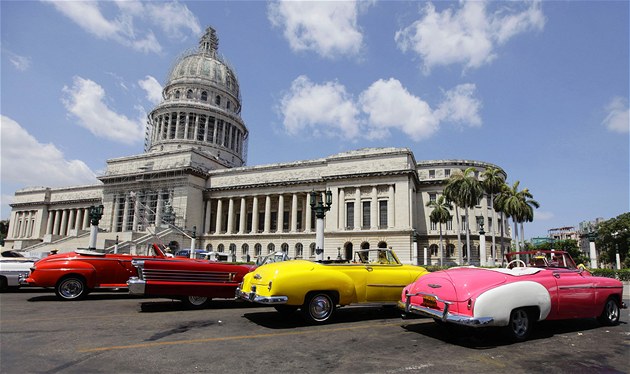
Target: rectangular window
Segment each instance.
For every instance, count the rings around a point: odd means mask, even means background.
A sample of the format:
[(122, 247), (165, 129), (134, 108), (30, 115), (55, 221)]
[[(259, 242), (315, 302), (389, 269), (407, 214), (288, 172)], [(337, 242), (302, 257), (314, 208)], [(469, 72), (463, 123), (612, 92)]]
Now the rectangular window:
[(370, 227), (370, 223), (371, 217), (370, 213), (371, 202), (369, 201), (363, 201), (362, 204), (362, 228), (365, 229), (369, 229)]
[(476, 219), (477, 232), (481, 230), (481, 225), (483, 224), (485, 228), (484, 216), (477, 216)]
[(446, 178), (450, 177), (451, 171), (450, 169), (445, 169), (444, 172), (444, 174)]
[(354, 202), (347, 202), (346, 205), (346, 228), (349, 229), (353, 229), (354, 227)]
[(429, 193), (429, 201), (434, 202), (436, 202), (437, 198), (437, 194), (435, 193)]
[(452, 217), (450, 220), (446, 222), (446, 230), (452, 230), (453, 222)]
[(466, 231), (468, 226), (467, 225), (466, 217), (467, 216), (463, 215), (461, 217), (461, 231), (464, 232)]
[(435, 170), (429, 170), (429, 178), (433, 179), (434, 177), (435, 179), (436, 172), (435, 174)]
[(277, 223), (278, 213), (274, 211), (270, 213), (271, 218), (270, 223), (270, 231), (272, 232), (276, 232), (278, 229)]
[(288, 232), (289, 230), (290, 220), (289, 215), (290, 217), (289, 211), (285, 211), (284, 213), (283, 211), (283, 230), (284, 232)]
[(438, 228), (438, 223), (434, 222), (435, 221), (430, 221), (430, 230), (437, 230)]
[(383, 200), (379, 201), (379, 227), (382, 228), (387, 228), (388, 226), (388, 201), (386, 200)]
[(487, 230), (489, 232), (493, 232), (493, 222), (492, 218), (489, 217), (488, 219), (488, 223)]
[(257, 230), (258, 232), (262, 232), (264, 231), (265, 213), (263, 212), (259, 212), (258, 215), (258, 226)]

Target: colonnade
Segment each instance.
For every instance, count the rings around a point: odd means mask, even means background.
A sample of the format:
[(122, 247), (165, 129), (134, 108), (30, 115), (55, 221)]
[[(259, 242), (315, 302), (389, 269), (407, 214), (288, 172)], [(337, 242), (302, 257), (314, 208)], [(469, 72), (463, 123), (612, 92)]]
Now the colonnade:
[(154, 116), (152, 120), (153, 124), (152, 144), (156, 143), (162, 140), (179, 139), (199, 141), (206, 143), (216, 144), (232, 150), (236, 153), (240, 153), (242, 148), (244, 132), (232, 123), (214, 117), (192, 112), (169, 112)]

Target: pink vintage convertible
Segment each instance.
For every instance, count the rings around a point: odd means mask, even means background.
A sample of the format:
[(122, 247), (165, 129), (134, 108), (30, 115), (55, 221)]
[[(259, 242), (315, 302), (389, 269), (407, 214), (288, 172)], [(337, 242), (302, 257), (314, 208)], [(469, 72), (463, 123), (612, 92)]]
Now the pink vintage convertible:
[(512, 252), (506, 255), (507, 268), (492, 268), (458, 267), (425, 275), (403, 289), (399, 306), (407, 314), (416, 314), (434, 318), (437, 322), (475, 327), (500, 326), (504, 328), (509, 338), (515, 341), (526, 341), (536, 321), (595, 317), (605, 325), (619, 324), (620, 309), (627, 307), (622, 300), (623, 285), (619, 280), (591, 275), (587, 270), (577, 267), (568, 253), (561, 251), (530, 251), (526, 252)]

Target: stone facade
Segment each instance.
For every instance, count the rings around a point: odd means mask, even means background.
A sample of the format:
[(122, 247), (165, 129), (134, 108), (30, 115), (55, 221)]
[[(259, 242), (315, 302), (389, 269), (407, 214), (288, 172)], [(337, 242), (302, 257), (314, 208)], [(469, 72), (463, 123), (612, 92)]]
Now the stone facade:
[[(138, 253), (155, 239), (183, 248), (190, 247), (193, 235), (196, 247), (230, 253), (233, 260), (250, 260), (276, 250), (285, 250), (291, 257), (315, 259), (315, 218), (310, 203), (310, 193), (332, 192), (332, 205), (325, 218), (324, 258), (351, 258), (354, 250), (362, 248), (391, 247), (405, 263), (425, 263), (425, 247), (429, 263), (437, 263), (439, 231), (429, 220), (430, 210), (425, 205), (440, 194), (450, 174), (456, 169), (498, 167), (489, 163), (467, 160), (416, 161), (412, 152), (405, 148), (375, 148), (354, 150), (319, 159), (245, 167), (248, 130), (240, 117), (241, 105), (237, 78), (225, 61), (217, 56), (218, 38), (211, 27), (201, 39), (199, 49), (180, 58), (175, 62), (163, 91), (163, 101), (150, 113), (145, 154), (110, 159), (98, 185), (62, 188), (29, 188), (16, 191), (6, 247), (33, 252), (68, 251), (87, 246), (89, 229), (88, 208), (93, 205), (104, 205), (104, 213), (99, 225), (97, 248)], [(505, 244), (509, 245), (509, 225), (493, 218), (486, 198), (468, 214), (484, 220), (486, 235), (499, 234), (502, 225)], [(455, 261), (459, 257), (456, 230), (464, 228), (455, 221), (443, 228), (445, 261)], [(479, 226), (471, 225), (472, 250), (463, 249), (468, 260), (479, 261)], [(489, 238), (487, 253), (491, 253), (492, 242)]]

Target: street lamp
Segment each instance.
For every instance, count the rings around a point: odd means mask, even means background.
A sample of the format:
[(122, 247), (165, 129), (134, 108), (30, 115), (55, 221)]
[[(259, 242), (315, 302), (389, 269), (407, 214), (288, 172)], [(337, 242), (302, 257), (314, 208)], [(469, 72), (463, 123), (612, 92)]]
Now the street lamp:
[(316, 219), (316, 261), (323, 261), (324, 257), (324, 223), (325, 213), (330, 210), (332, 203), (332, 193), (330, 190), (326, 190), (325, 195), (325, 204), (321, 197), (321, 193), (318, 193), (313, 190), (310, 194), (310, 206), (315, 213)]
[(477, 217), (477, 221), (480, 228), (479, 229), (480, 261), (480, 266), (486, 266), (486, 253), (485, 232), (482, 226), (484, 226), (483, 217)]
[(90, 206), (88, 210), (88, 216), (90, 220), (91, 228), (90, 236), (90, 240), (88, 248), (91, 249), (96, 249), (96, 241), (98, 230), (98, 225), (101, 218), (103, 214), (104, 206), (100, 204), (98, 207)]

